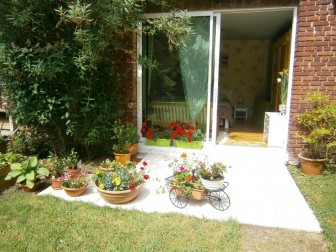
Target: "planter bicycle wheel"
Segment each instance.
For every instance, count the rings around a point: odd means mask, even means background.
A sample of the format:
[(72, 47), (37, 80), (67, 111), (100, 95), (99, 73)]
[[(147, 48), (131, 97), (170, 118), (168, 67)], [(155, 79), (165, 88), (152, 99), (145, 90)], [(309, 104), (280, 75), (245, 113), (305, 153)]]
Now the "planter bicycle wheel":
[(169, 193), (170, 200), (172, 204), (176, 207), (181, 209), (186, 207), (188, 203), (188, 195), (181, 189), (177, 187), (172, 187)]
[(218, 190), (220, 191), (210, 191), (207, 193), (207, 197), (208, 197), (211, 204), (215, 209), (222, 211), (224, 211), (229, 208), (230, 204), (230, 199), (228, 195), (222, 190)]

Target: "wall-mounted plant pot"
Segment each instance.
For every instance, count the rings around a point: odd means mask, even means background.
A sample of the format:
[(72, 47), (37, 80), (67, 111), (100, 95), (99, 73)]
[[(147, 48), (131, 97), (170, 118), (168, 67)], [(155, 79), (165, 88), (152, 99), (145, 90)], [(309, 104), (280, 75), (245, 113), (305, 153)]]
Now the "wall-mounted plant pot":
[(305, 157), (308, 155), (304, 153), (300, 153), (299, 155), (301, 171), (305, 174), (310, 175), (318, 175), (322, 174), (324, 165), (325, 159), (312, 159)]

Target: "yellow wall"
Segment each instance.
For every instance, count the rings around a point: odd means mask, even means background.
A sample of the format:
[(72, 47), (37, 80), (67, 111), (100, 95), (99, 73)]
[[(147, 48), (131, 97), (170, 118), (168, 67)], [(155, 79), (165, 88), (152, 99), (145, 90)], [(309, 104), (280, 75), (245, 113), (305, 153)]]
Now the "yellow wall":
[(222, 41), (221, 46), (221, 56), (228, 56), (227, 64), (221, 60), (220, 69), (220, 89), (227, 89), (232, 90), (232, 99), (233, 105), (237, 104), (237, 100), (239, 96), (244, 96), (245, 104), (253, 108), (256, 98), (262, 99), (266, 96), (267, 76), (267, 72), (269, 52), (269, 48), (270, 40), (236, 40), (234, 41)]

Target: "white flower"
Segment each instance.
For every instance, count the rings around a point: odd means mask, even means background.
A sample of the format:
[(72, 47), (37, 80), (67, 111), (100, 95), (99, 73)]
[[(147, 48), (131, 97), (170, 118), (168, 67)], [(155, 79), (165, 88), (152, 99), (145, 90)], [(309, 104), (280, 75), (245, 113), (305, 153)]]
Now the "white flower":
[(281, 78), (278, 78), (277, 81), (279, 84), (281, 82)]

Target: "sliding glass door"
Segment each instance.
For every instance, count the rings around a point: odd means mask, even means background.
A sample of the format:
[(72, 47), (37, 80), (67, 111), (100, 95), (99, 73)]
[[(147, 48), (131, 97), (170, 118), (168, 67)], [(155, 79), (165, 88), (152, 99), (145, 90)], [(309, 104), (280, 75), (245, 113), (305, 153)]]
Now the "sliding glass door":
[(216, 85), (213, 80), (219, 81), (212, 75), (218, 75), (218, 69), (214, 71), (213, 66), (217, 66), (214, 59), (214, 47), (216, 39), (214, 24), (217, 17), (207, 11), (200, 13), (191, 13), (191, 20), (194, 33), (186, 43), (185, 45), (173, 50), (169, 50), (167, 38), (162, 34), (159, 33), (154, 35), (142, 36), (141, 43), (138, 43), (138, 51), (145, 57), (155, 64), (150, 67), (138, 69), (138, 82), (141, 82), (138, 86), (138, 103), (141, 110), (138, 107), (138, 123), (150, 120), (154, 125), (164, 126), (177, 120), (183, 122), (195, 125), (203, 130), (206, 135), (206, 140), (209, 141), (210, 137), (210, 126), (216, 124), (211, 124), (211, 120), (217, 118), (211, 115), (212, 107), (217, 100), (213, 98)]

